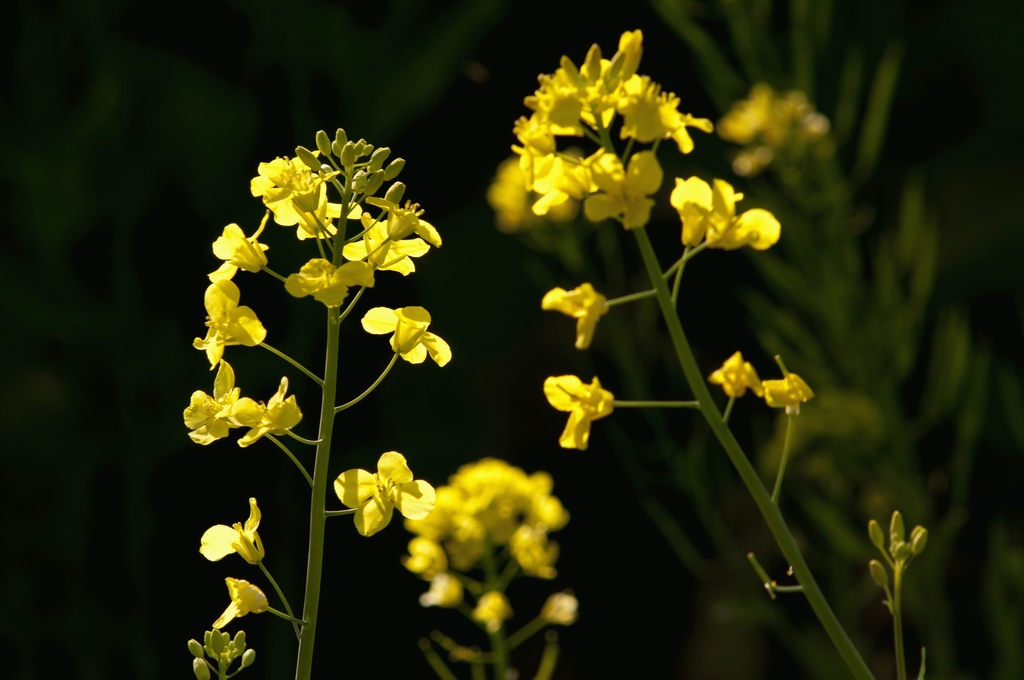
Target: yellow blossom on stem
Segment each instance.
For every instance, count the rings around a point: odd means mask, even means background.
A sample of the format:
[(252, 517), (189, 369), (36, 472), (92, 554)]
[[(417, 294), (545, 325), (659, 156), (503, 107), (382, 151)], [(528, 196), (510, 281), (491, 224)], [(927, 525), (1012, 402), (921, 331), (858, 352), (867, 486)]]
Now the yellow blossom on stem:
[(362, 536), (371, 536), (389, 525), (395, 507), (406, 518), (414, 520), (422, 519), (430, 514), (435, 504), (435, 491), (430, 484), (422, 480), (415, 480), (405, 458), (399, 452), (385, 452), (378, 461), (378, 472), (373, 474), (361, 469), (351, 469), (341, 474), (334, 482), (334, 491), (345, 506), (357, 509), (354, 515), (355, 526)]
[(387, 222), (386, 233), (394, 241), (398, 241), (414, 234), (420, 237), (434, 247), (441, 247), (442, 242), (439, 233), (431, 224), (420, 218), (424, 212), (418, 205), (407, 201), (404, 207), (400, 207), (397, 203), (381, 198), (371, 196), (365, 199), (367, 204), (382, 208), (387, 211)]
[(258, 564), (265, 555), (264, 547), (257, 531), (261, 518), (261, 514), (255, 498), (249, 498), (250, 514), (245, 523), (235, 523), (230, 527), (223, 525), (216, 525), (208, 529), (202, 536), (201, 541), (200, 553), (209, 560), (217, 561), (232, 553), (237, 553), (245, 560), (251, 564)]
[[(274, 219), (277, 224), (284, 226), (293, 226), (300, 223), (300, 212), (308, 212), (311, 206), (314, 210), (319, 204), (323, 186), (322, 179), (298, 158), (291, 159), (279, 157), (269, 163), (260, 163), (258, 167), (258, 175), (251, 180), (251, 195), (262, 197), (264, 203), (274, 214)], [(294, 203), (297, 199), (301, 207), (297, 210)]]
[(386, 223), (374, 220), (369, 214), (364, 213), (362, 220), (364, 231), (362, 240), (344, 246), (342, 253), (345, 258), (352, 261), (364, 261), (373, 268), (386, 271), (396, 271), (405, 276), (415, 271), (415, 265), (410, 258), (420, 257), (429, 251), (429, 245), (419, 238), (395, 240), (388, 236)]
[(576, 349), (585, 349), (590, 346), (598, 320), (609, 310), (606, 297), (600, 293), (596, 292), (590, 283), (585, 283), (571, 291), (567, 291), (561, 288), (556, 288), (548, 292), (542, 299), (542, 309), (560, 312), (578, 320), (576, 332), (577, 336), (575, 345)]
[(233, 223), (226, 226), (223, 231), (222, 235), (215, 240), (212, 247), (214, 255), (225, 262), (218, 269), (208, 275), (211, 282), (233, 278), (239, 268), (250, 272), (259, 272), (267, 263), (265, 252), (270, 247), (257, 241), (266, 224), (269, 212), (264, 217), (259, 228), (253, 236), (246, 238), (242, 229), (238, 225)]
[(512, 555), (519, 564), (525, 574), (545, 579), (552, 579), (558, 574), (554, 566), (559, 554), (559, 548), (557, 543), (548, 541), (546, 532), (524, 524), (519, 527), (513, 535), (509, 543)]
[[(324, 239), (335, 236), (338, 230), (333, 221), (341, 215), (341, 205), (329, 202), (327, 195), (327, 185), (322, 183), (315, 205), (312, 200), (300, 202), (295, 205), (296, 212), (300, 218), (296, 231), (296, 235), (299, 240), (314, 238)], [(362, 208), (357, 204), (352, 206), (347, 219), (360, 219), (363, 213)]]
[(205, 339), (196, 338), (193, 343), (194, 348), (205, 350), (212, 369), (222, 359), (224, 346), (235, 345), (255, 346), (265, 339), (266, 331), (251, 308), (247, 306), (239, 306), (240, 290), (230, 279), (213, 282), (207, 289), (203, 298), (208, 315), (206, 323), (208, 330)]
[(451, 360), (452, 354), (449, 345), (438, 336), (427, 331), (431, 318), (428, 312), (422, 307), (412, 306), (395, 309), (380, 307), (370, 309), (362, 319), (363, 328), (369, 333), (379, 335), (392, 333), (391, 344), (393, 350), (401, 355), (403, 359), (414, 364), (422, 363), (428, 354), (440, 366), (444, 366)]
[(578, 618), (578, 600), (570, 590), (565, 592), (552, 594), (547, 600), (541, 611), (541, 617), (550, 624), (567, 626), (573, 624)]
[(440, 572), (432, 577), (429, 591), (420, 595), (419, 602), (423, 607), (436, 606), (444, 608), (453, 608), (459, 605), (463, 600), (463, 587), (460, 581), (446, 573)]
[(302, 414), (298, 406), (294, 395), (284, 398), (288, 388), (288, 377), (282, 377), (278, 391), (270, 398), (265, 407), (260, 408), (260, 418), (252, 427), (248, 433), (238, 440), (238, 446), (243, 447), (248, 447), (267, 434), (282, 435), (299, 423), (302, 418)]
[(525, 98), (524, 103), (528, 108), (532, 109), (540, 122), (546, 124), (553, 135), (583, 136), (583, 129), (580, 119), (584, 103), (580, 90), (580, 73), (568, 57), (563, 56), (560, 67), (552, 74), (543, 74), (539, 76), (540, 87), (532, 96)]
[(801, 403), (805, 403), (814, 397), (814, 393), (801, 377), (789, 371), (782, 380), (766, 380), (762, 382), (765, 400), (768, 406), (776, 408), (785, 407), (787, 414), (799, 414)]
[(472, 612), (472, 618), (476, 621), (482, 623), (489, 632), (494, 633), (501, 629), (504, 621), (512, 616), (513, 612), (509, 603), (504, 594), (496, 591), (489, 591), (481, 596), (476, 606)]
[(725, 361), (721, 368), (717, 369), (709, 376), (708, 381), (714, 384), (721, 385), (726, 395), (730, 397), (742, 397), (749, 387), (759, 398), (764, 394), (760, 379), (752, 365), (748, 362), (744, 361), (741, 353), (737, 351)]
[(614, 394), (602, 388), (596, 376), (590, 385), (583, 383), (577, 376), (565, 375), (547, 378), (544, 385), (544, 392), (550, 404), (558, 410), (570, 412), (570, 416), (566, 426), (559, 440), (559, 444), (564, 448), (586, 450), (588, 446), (591, 421), (611, 415), (613, 408)]
[(225, 579), (231, 602), (220, 617), (214, 622), (212, 627), (217, 631), (222, 628), (235, 618), (239, 618), (250, 613), (262, 613), (268, 609), (269, 603), (264, 593), (257, 587), (244, 580), (229, 577)]
[(743, 194), (736, 192), (731, 185), (721, 179), (715, 179), (712, 187), (697, 176), (684, 180), (676, 177), (676, 186), (670, 197), (670, 202), (679, 214), (683, 224), (682, 241), (687, 246), (697, 245), (705, 238), (709, 247), (730, 250), (748, 246), (760, 250), (767, 249), (778, 241), (781, 229), (780, 224), (769, 211), (761, 209), (751, 209), (736, 217), (735, 203), (743, 198)]
[(254, 425), (260, 415), (254, 411), (256, 404), (251, 398), (239, 398), (240, 389), (235, 386), (235, 377), (233, 369), (227, 362), (222, 360), (214, 382), (214, 392), (212, 397), (201, 390), (193, 392), (190, 403), (183, 413), (185, 425), (191, 429), (189, 437), (198, 444), (207, 445), (218, 439), (227, 436), (230, 428)]
[(314, 258), (301, 267), (299, 272), (289, 275), (285, 281), (285, 288), (290, 295), (300, 298), (310, 295), (328, 307), (339, 307), (347, 297), (349, 288), (353, 286), (374, 287), (373, 267), (364, 262), (349, 262), (337, 267), (324, 258)]
[(401, 556), (401, 563), (410, 571), (427, 580), (431, 579), (440, 572), (446, 571), (448, 566), (447, 559), (443, 548), (435, 541), (418, 535), (410, 541), (408, 545), (409, 556)]
[(693, 127), (708, 133), (713, 132), (713, 124), (710, 120), (696, 118), (688, 114), (678, 112), (679, 98), (673, 94), (663, 92), (660, 85), (651, 81), (650, 77), (634, 75), (622, 85), (623, 94), (618, 103), (618, 110), (623, 116), (623, 123), (620, 133), (622, 139), (633, 138), (642, 143), (649, 143), (659, 139), (674, 139), (681, 153), (687, 154), (693, 150), (694, 144), (686, 128)]
[(627, 230), (647, 225), (654, 200), (648, 197), (660, 188), (663, 177), (663, 171), (654, 154), (648, 150), (633, 155), (625, 169), (617, 156), (610, 153), (602, 153), (589, 163), (592, 179), (602, 193), (597, 193), (588, 197), (585, 203), (585, 213), (590, 220), (596, 222), (611, 217), (619, 217)]

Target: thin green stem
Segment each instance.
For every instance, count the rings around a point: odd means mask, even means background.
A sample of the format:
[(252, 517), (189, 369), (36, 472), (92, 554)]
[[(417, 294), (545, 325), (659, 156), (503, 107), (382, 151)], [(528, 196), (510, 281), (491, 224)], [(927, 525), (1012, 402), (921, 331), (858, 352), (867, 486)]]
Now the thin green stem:
[(675, 276), (671, 293), (671, 300), (673, 305), (677, 304), (678, 295), (680, 288), (682, 275), (685, 267), (685, 260), (682, 265), (676, 270)]
[(419, 644), (422, 651), (428, 664), (440, 680), (458, 680), (457, 676), (449, 669), (443, 660), (432, 647), (428, 639), (422, 639)]
[(700, 407), (698, 401), (626, 401), (614, 400), (613, 405), (617, 408), (691, 408), (696, 409)]
[(312, 440), (304, 438), (296, 434), (290, 430), (286, 430), (286, 434), (297, 441), (308, 445), (315, 446), (319, 444), (319, 440)]
[(264, 265), (261, 268), (261, 270), (269, 274), (275, 278), (283, 282), (286, 282), (286, 278), (268, 267)]
[(648, 290), (612, 299), (606, 302), (607, 306), (611, 307), (656, 296), (656, 291), (652, 290)]
[(305, 625), (306, 621), (298, 619), (285, 613), (278, 610), (272, 607), (267, 607), (266, 611), (283, 619), (292, 622), (295, 626), (301, 625)]
[[(282, 590), (261, 559), (257, 564), (273, 587), (284, 606), (288, 616), (294, 619), (294, 614), (287, 599)], [(293, 628), (297, 638), (301, 635), (297, 620), (293, 620)]]
[(620, 159), (623, 164), (626, 164), (632, 150), (635, 141), (634, 138), (629, 138), (625, 148), (622, 155)]
[[(504, 624), (496, 631), (486, 630), (491, 644), (491, 649), (494, 660), (495, 669), (494, 673), (496, 680), (503, 680), (506, 676), (508, 665), (508, 651), (506, 644)], [(486, 539), (482, 556), (485, 575), (485, 592), (496, 590), (498, 583), (498, 576), (494, 556), (492, 543), (489, 534)]]
[(710, 242), (705, 240), (704, 242), (692, 248), (687, 246), (682, 259), (684, 264), (701, 252), (710, 246)]
[(600, 138), (596, 135), (588, 128), (584, 127), (583, 130), (585, 135), (597, 144), (603, 147), (603, 144)]
[(538, 616), (514, 633), (509, 636), (506, 641), (507, 649), (510, 651), (514, 649), (544, 628), (548, 623), (546, 619), (542, 616)]
[(555, 155), (565, 161), (576, 165), (580, 165), (582, 163), (581, 159), (564, 153), (563, 152), (555, 151)]
[(279, 440), (274, 435), (266, 434), (266, 438), (271, 441), (281, 449), (291, 460), (301, 472), (312, 488), (313, 486), (313, 479), (302, 464), (292, 452)]
[(362, 285), (339, 318), (339, 324), (344, 321), (356, 305), (366, 289), (366, 287)]
[(486, 680), (484, 664), (478, 660), (470, 661), (471, 671), (471, 680)]
[(387, 366), (374, 383), (361, 394), (352, 400), (342, 405), (335, 408), (333, 412), (338, 413), (347, 409), (357, 404), (367, 396), (380, 384), (390, 371), (395, 364), (399, 356), (396, 352)]
[(260, 342), (259, 346), (264, 348), (288, 362), (305, 374), (309, 377), (321, 387), (323, 387), (323, 381), (309, 370), (293, 359), (289, 356), (265, 343)]
[(685, 255), (681, 257), (663, 273), (663, 278), (667, 280), (675, 271), (683, 265), (685, 260)]
[(799, 585), (781, 586), (773, 582), (772, 583), (772, 588), (775, 592), (782, 593), (792, 593), (803, 592), (803, 586)]
[(353, 514), (359, 509), (357, 508), (353, 508), (349, 509), (330, 511), (326, 511), (325, 513), (326, 517), (341, 516)]
[(548, 631), (545, 635), (545, 646), (537, 673), (533, 680), (550, 680), (556, 667), (560, 649), (557, 643), (557, 634), (553, 631)]
[(902, 578), (903, 572), (902, 565), (897, 564), (894, 573), (893, 602), (894, 638), (897, 672), (897, 680), (907, 680), (906, 664), (905, 655), (903, 633), (901, 599)]
[(519, 564), (517, 560), (511, 557), (506, 564), (495, 585), (495, 589), (504, 592), (515, 576), (519, 568)]
[(794, 575), (803, 588), (808, 602), (854, 677), (858, 680), (874, 680), (872, 673), (849, 638), (823, 595), (778, 508), (772, 501), (753, 467), (729, 429), (722, 421), (722, 416), (712, 398), (687, 340), (654, 250), (645, 229), (633, 229), (646, 269), (653, 285), (680, 364), (689, 385), (710, 428), (724, 449), (759, 509), (785, 558), (793, 568)]
[(787, 417), (787, 427), (783, 451), (775, 484), (771, 497), (771, 502), (777, 505), (788, 458), (795, 415), (789, 414)]
[(730, 397), (727, 404), (724, 412), (722, 416), (722, 420), (723, 424), (727, 424), (731, 414), (736, 398), (734, 397)]

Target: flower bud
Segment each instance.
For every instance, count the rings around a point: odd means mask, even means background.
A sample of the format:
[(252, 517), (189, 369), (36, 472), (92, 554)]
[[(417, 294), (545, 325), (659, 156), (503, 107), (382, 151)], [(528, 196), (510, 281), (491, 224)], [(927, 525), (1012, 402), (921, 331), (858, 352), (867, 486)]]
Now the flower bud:
[(353, 178), (352, 185), (353, 190), (357, 192), (362, 192), (366, 186), (367, 180), (367, 176), (364, 170), (362, 169), (355, 173)]
[(348, 168), (354, 163), (357, 156), (356, 151), (356, 145), (350, 141), (347, 141), (338, 155), (341, 161), (342, 166)]
[(193, 671), (197, 680), (210, 680), (210, 674), (208, 664), (202, 659), (196, 657), (193, 661)]
[(208, 655), (212, 657), (216, 655), (213, 645), (212, 639), (213, 639), (213, 631), (206, 631), (204, 634), (204, 649)]
[(368, 176), (365, 188), (363, 190), (366, 195), (374, 195), (380, 188), (384, 181), (384, 175), (383, 171), (377, 170)]
[(242, 655), (241, 664), (242, 667), (247, 667), (253, 664), (255, 660), (256, 654), (254, 649), (249, 649)]
[(191, 654), (198, 659), (202, 659), (204, 656), (204, 651), (202, 646), (197, 640), (191, 639), (188, 642), (188, 648)]
[(210, 642), (210, 646), (214, 652), (214, 656), (218, 656), (225, 650), (227, 641), (225, 638), (230, 638), (227, 634), (222, 634), (218, 631), (212, 631)]
[(298, 146), (295, 150), (298, 158), (311, 169), (318, 172), (320, 168), (321, 163), (313, 153), (304, 147)]
[(387, 159), (391, 152), (390, 147), (381, 147), (374, 151), (370, 159), (368, 167), (368, 171), (373, 172), (381, 169), (384, 162)]
[(331, 148), (335, 156), (339, 156), (340, 158), (342, 148), (348, 141), (347, 135), (342, 128), (338, 128), (336, 134), (335, 140), (332, 144)]
[(873, 545), (880, 550), (884, 550), (884, 534), (878, 522), (873, 519), (868, 522), (868, 531), (870, 539)]
[(401, 158), (396, 158), (389, 164), (385, 170), (385, 180), (389, 181), (397, 177), (404, 168), (406, 163), (405, 159)]
[(911, 550), (914, 555), (920, 555), (925, 550), (928, 539), (928, 530), (922, 526), (918, 525), (911, 531), (910, 540)]
[(901, 540), (893, 546), (891, 551), (895, 560), (898, 561), (905, 561), (913, 554), (912, 549), (910, 544)]
[(575, 622), (578, 616), (578, 600), (571, 592), (553, 593), (547, 600), (541, 611), (541, 617), (550, 624), (568, 626)]
[(901, 514), (897, 509), (892, 516), (890, 526), (890, 551), (892, 551), (896, 543), (904, 541), (905, 533), (904, 522)]
[(397, 205), (400, 203), (403, 197), (406, 186), (401, 182), (394, 182), (389, 188), (385, 195), (384, 199)]
[(321, 154), (328, 156), (331, 154), (331, 142), (325, 131), (321, 130), (316, 133), (316, 145)]
[(877, 560), (873, 559), (869, 561), (869, 570), (871, 577), (875, 584), (884, 589), (888, 587), (888, 575), (883, 565)]
[(235, 648), (235, 654), (236, 656), (243, 653), (246, 648), (246, 635), (244, 631), (240, 630), (236, 632), (232, 645), (233, 644)]
[(365, 139), (360, 138), (355, 144), (356, 158), (371, 154), (374, 148), (373, 145), (368, 143)]

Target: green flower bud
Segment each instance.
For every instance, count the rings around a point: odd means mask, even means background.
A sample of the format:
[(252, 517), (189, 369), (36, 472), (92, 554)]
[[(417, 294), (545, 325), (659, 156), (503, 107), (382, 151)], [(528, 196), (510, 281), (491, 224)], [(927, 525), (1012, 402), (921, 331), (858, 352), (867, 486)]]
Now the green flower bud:
[(880, 550), (884, 550), (884, 534), (878, 522), (873, 519), (868, 522), (868, 531), (870, 539), (873, 545)]
[(192, 639), (188, 641), (188, 648), (191, 654), (195, 657), (201, 659), (204, 657), (204, 653), (203, 646), (196, 640)]
[(872, 579), (879, 587), (884, 589), (888, 587), (888, 575), (883, 565), (877, 560), (873, 559), (869, 561), (869, 571)]
[(248, 649), (243, 655), (241, 661), (241, 666), (246, 667), (251, 666), (254, 662), (256, 657), (256, 653), (254, 649)]
[(335, 156), (340, 156), (341, 150), (348, 141), (347, 135), (342, 128), (338, 128), (336, 134), (335, 140), (332, 144), (332, 150)]
[(911, 532), (910, 538), (911, 550), (914, 555), (920, 555), (925, 550), (928, 539), (928, 530), (922, 526), (918, 525)]
[(332, 150), (331, 147), (331, 142), (325, 131), (321, 130), (316, 133), (316, 145), (321, 154), (327, 156), (331, 155)]
[(396, 158), (389, 164), (385, 170), (385, 180), (389, 181), (397, 177), (404, 168), (406, 161), (402, 158)]
[(374, 148), (372, 144), (367, 143), (365, 139), (360, 138), (355, 144), (356, 154), (357, 158), (368, 155), (372, 152)]
[(896, 543), (904, 541), (905, 535), (905, 531), (903, 519), (901, 514), (897, 509), (892, 516), (890, 526), (890, 552), (892, 552)]
[(403, 182), (394, 182), (389, 188), (385, 196), (385, 200), (389, 201), (395, 204), (399, 204), (403, 198), (406, 187)]
[(241, 654), (246, 648), (246, 633), (242, 630), (237, 631), (233, 640), (233, 643), (239, 654)]
[(381, 169), (384, 162), (387, 159), (391, 152), (390, 147), (382, 147), (375, 150), (372, 155), (367, 169), (372, 172)]
[(342, 167), (349, 167), (354, 163), (357, 156), (356, 151), (356, 145), (350, 141), (347, 141), (344, 145), (341, 151), (338, 155), (341, 161)]
[(366, 186), (367, 180), (367, 176), (364, 170), (357, 171), (353, 178), (352, 185), (353, 190), (357, 192), (362, 192)]
[(304, 147), (298, 146), (295, 151), (298, 158), (312, 170), (319, 172), (321, 163), (313, 153)]
[(369, 175), (366, 185), (363, 191), (367, 195), (374, 195), (380, 188), (384, 181), (384, 175), (383, 171), (378, 170)]
[(893, 558), (897, 561), (905, 561), (913, 554), (912, 549), (910, 544), (900, 540), (892, 549)]
[(225, 650), (227, 641), (225, 638), (227, 634), (223, 635), (218, 631), (213, 631), (210, 640), (210, 645), (214, 652), (214, 656), (219, 656)]
[(193, 661), (193, 671), (197, 680), (210, 680), (210, 674), (208, 664), (202, 659), (196, 657)]
[(204, 634), (204, 649), (207, 655), (214, 657), (217, 655), (213, 647), (213, 631), (206, 631)]

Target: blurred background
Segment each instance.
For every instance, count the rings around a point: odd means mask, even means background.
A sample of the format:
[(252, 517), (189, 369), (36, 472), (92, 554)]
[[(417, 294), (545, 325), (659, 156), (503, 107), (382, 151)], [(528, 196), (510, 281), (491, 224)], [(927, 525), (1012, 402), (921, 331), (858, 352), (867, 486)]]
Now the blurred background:
[[(210, 564), (197, 553), (206, 527), (245, 519), (249, 495), (259, 498), (268, 565), (294, 602), (301, 599), (308, 503), (303, 480), (274, 446), (192, 445), (180, 415), (194, 389), (209, 390), (213, 375), (191, 338), (203, 334), (205, 274), (217, 267), (209, 245), (229, 222), (251, 234), (264, 212), (247, 187), (258, 166), (340, 126), (408, 160), (402, 179), (445, 240), (409, 278), (381, 276), (366, 305), (425, 305), (455, 354), (449, 367), (399, 365), (374, 396), (343, 416), (331, 469), (370, 468), (385, 449), (405, 452), (417, 475), (439, 486), (458, 466), (488, 455), (551, 474), (572, 520), (557, 536), (562, 552), (555, 581), (521, 580), (509, 592), (518, 623), (527, 622), (551, 591), (573, 587), (581, 601), (581, 620), (561, 633), (560, 679), (609, 676), (684, 678), (839, 678), (846, 673), (802, 597), (770, 601), (743, 556), (751, 549), (780, 582), (787, 567), (721, 449), (689, 413), (620, 413), (596, 423), (587, 453), (559, 450), (563, 415), (548, 407), (540, 387), (549, 374), (597, 375), (620, 399), (686, 398), (653, 300), (605, 317), (591, 352), (573, 350), (573, 321), (539, 310), (544, 291), (589, 280), (610, 296), (645, 289), (631, 238), (581, 220), (497, 225), (486, 192), (514, 140), (510, 129), (539, 73), (552, 73), (563, 53), (580, 63), (593, 41), (611, 55), (623, 30), (643, 29), (643, 72), (682, 98), (681, 110), (717, 121), (759, 81), (782, 93), (797, 89), (831, 122), (824, 147), (778, 147), (763, 169), (736, 165), (737, 144), (697, 132), (692, 155), (661, 147), (667, 176), (723, 177), (781, 218), (783, 241), (769, 253), (707, 252), (687, 267), (679, 306), (699, 360), (707, 374), (738, 348), (768, 378), (777, 352), (819, 392), (801, 415), (783, 508), (830, 601), (879, 678), (892, 678), (891, 621), (868, 574), (867, 519), (885, 520), (894, 509), (931, 530), (931, 542), (908, 576), (906, 610), (910, 669), (916, 674), (919, 645), (928, 646), (928, 678), (1024, 678), (1024, 333), (1024, 225), (1017, 199), (1024, 176), (1018, 36), (1024, 7), (1003, 2), (740, 0), (633, 3), (599, 11), (575, 2), (520, 3), (483, 1), (80, 3), (55, 1), (12, 3), (0, 25), (0, 415), (4, 431), (0, 480), (0, 678), (191, 678), (186, 640), (200, 637), (227, 604), (223, 577), (260, 578), (238, 558)], [(317, 677), (430, 676), (416, 641), (434, 629), (482, 645), (454, 611), (420, 608), (415, 598), (427, 587), (398, 563), (410, 536), (398, 523), (366, 540), (343, 517), (329, 523), (323, 612), (317, 643)], [(239, 275), (244, 301), (257, 309), (274, 345), (313, 367), (322, 362), (322, 308), (288, 298), (269, 277)], [(289, 367), (264, 351), (228, 349), (247, 394), (269, 396), (285, 373), (311, 422), (317, 394)], [(252, 615), (241, 622), (259, 656), (246, 679), (290, 677), (295, 640), (286, 623)], [(771, 480), (782, 444), (776, 414), (740, 400), (730, 422), (766, 480)], [(349, 324), (342, 395), (361, 393), (389, 360), (385, 344)], [(649, 228), (666, 264), (678, 258), (678, 218), (667, 206), (668, 180)], [(271, 257), (299, 259), (294, 237), (270, 227)], [(542, 645), (534, 640), (513, 659), (532, 678)]]

